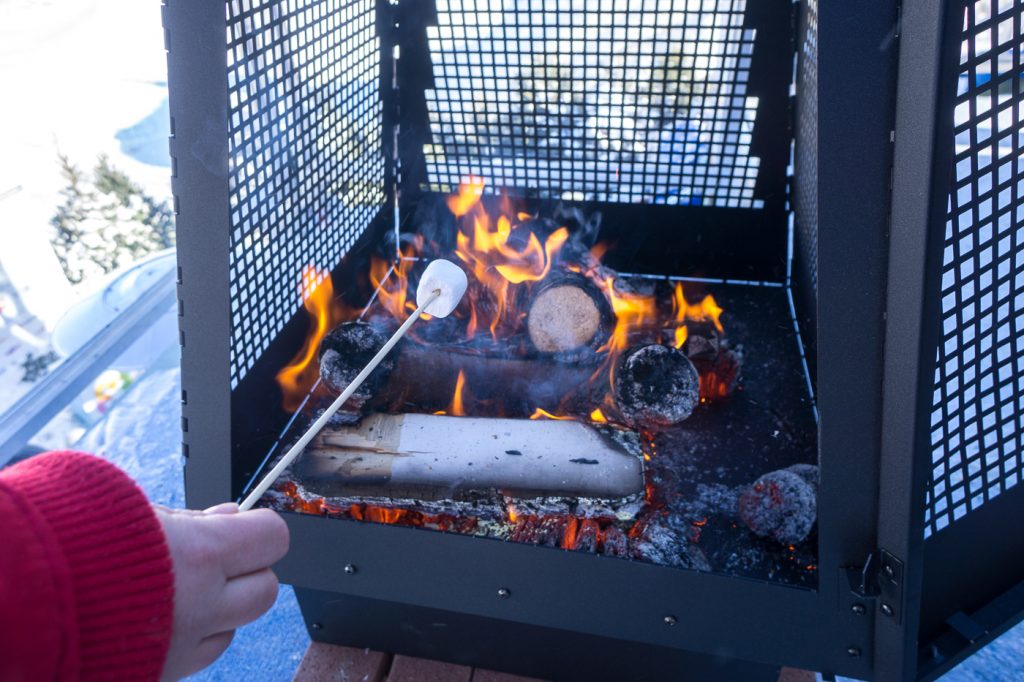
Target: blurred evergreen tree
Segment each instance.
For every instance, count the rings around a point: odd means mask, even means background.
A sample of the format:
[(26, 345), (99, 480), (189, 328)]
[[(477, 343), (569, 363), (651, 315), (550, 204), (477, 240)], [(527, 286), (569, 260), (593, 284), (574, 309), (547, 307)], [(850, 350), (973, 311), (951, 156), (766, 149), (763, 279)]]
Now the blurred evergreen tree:
[(54, 231), (51, 242), (66, 275), (74, 285), (89, 277), (108, 273), (152, 253), (174, 245), (174, 230), (173, 213), (167, 201), (159, 201), (148, 195), (123, 172), (113, 167), (106, 156), (100, 156), (90, 176), (86, 175), (62, 153), (59, 157), (62, 173), (68, 184), (61, 191), (62, 201), (51, 221)]

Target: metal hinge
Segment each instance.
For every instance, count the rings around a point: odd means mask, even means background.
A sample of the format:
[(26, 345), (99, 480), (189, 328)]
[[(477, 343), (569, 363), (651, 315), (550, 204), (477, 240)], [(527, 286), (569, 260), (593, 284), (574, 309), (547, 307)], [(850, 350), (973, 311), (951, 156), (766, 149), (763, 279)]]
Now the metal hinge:
[(901, 622), (902, 614), (904, 574), (904, 563), (885, 549), (879, 549), (870, 553), (862, 566), (845, 568), (851, 592), (859, 599), (874, 601), (883, 617), (894, 619), (897, 624)]

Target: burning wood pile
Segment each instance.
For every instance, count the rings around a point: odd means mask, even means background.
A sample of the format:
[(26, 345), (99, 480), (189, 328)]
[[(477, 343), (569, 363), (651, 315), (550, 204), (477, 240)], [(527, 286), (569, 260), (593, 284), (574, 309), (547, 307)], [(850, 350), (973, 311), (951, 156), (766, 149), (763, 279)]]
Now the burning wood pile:
[[(601, 261), (611, 245), (596, 242), (597, 222), (560, 207), (552, 218), (512, 211), (508, 198), (486, 206), (483, 182), (471, 178), (446, 202), (453, 240), (417, 238), (406, 245), (397, 264), (375, 258), (368, 270), (374, 296), (364, 308), (345, 308), (333, 294), (330, 278), (308, 270), (303, 293), (313, 323), (304, 347), (278, 375), (287, 411), (302, 409), (313, 419), (319, 404), (339, 394), (415, 306), (412, 295), (424, 257), (448, 256), (464, 268), (471, 284), (453, 315), (415, 328), (314, 441), (269, 496), (269, 503), (288, 510), (451, 531), (709, 570), (728, 560), (701, 550), (710, 519), (724, 536), (759, 534), (776, 559), (813, 572), (813, 548), (803, 555), (795, 547), (812, 535), (816, 473), (784, 471), (753, 484), (750, 475), (739, 485), (693, 487), (685, 460), (706, 437), (706, 427), (688, 425), (728, 412), (732, 397), (745, 391), (741, 379), (742, 349), (726, 332), (733, 321), (710, 293), (683, 282), (620, 276)], [(757, 559), (732, 557), (735, 571)]]

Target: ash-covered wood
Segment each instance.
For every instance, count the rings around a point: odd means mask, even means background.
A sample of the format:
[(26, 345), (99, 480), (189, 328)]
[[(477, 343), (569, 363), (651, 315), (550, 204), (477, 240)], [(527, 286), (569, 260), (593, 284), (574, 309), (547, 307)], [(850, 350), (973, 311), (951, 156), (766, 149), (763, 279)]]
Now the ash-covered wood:
[(643, 492), (643, 459), (626, 451), (620, 444), (581, 422), (563, 421), (460, 418), (418, 414), (398, 415), (374, 415), (366, 418), (356, 427), (325, 429), (307, 449), (295, 467), (295, 478), (310, 490), (325, 496), (346, 496), (362, 494), (400, 498), (442, 496), (451, 498), (461, 491), (497, 489), (516, 497), (559, 495), (609, 499), (626, 498)]
[(749, 529), (759, 536), (775, 540), (784, 545), (798, 545), (806, 540), (815, 524), (817, 515), (818, 470), (815, 465), (800, 464), (765, 474), (740, 493), (737, 505), (739, 516)]
[(527, 331), (533, 347), (539, 352), (574, 359), (572, 352), (586, 348), (595, 350), (605, 342), (614, 324), (614, 315), (605, 294), (589, 279), (580, 274), (571, 272), (557, 272), (549, 275), (531, 294), (527, 314)]
[(687, 357), (677, 349), (655, 344), (630, 349), (624, 354), (614, 375), (614, 393), (620, 413), (633, 425), (643, 428), (653, 428), (670, 426), (681, 422), (690, 416), (700, 399), (700, 385), (697, 370)]
[(424, 346), (408, 342), (401, 349), (392, 378), (378, 390), (373, 404), (383, 409), (394, 411), (416, 410), (433, 412), (447, 409), (452, 399), (460, 372), (465, 388), (464, 400), (468, 409), (511, 417), (528, 418), (538, 406), (551, 411), (587, 415), (600, 403), (607, 388), (607, 376), (603, 375), (593, 378), (595, 368), (537, 358), (531, 360), (509, 359), (469, 354), (458, 349)]
[[(370, 361), (388, 339), (388, 335), (373, 325), (362, 321), (350, 321), (337, 326), (324, 337), (320, 345), (320, 374), (323, 384), (336, 394), (341, 393)], [(395, 358), (388, 355), (353, 395), (343, 408), (347, 411), (358, 412), (378, 392), (394, 368)]]

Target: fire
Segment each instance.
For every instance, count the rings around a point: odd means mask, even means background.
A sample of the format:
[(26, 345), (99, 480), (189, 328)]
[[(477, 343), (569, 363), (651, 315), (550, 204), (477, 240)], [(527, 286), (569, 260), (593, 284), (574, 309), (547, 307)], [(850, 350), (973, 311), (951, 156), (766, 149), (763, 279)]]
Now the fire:
[(688, 337), (688, 328), (683, 324), (676, 328), (674, 336), (674, 348), (681, 349), (685, 343)]
[(682, 282), (677, 282), (673, 298), (673, 306), (676, 322), (679, 326), (676, 331), (676, 347), (680, 348), (685, 341), (687, 334), (685, 327), (686, 321), (697, 322), (711, 322), (719, 333), (724, 333), (724, 329), (720, 319), (723, 310), (717, 303), (711, 294), (706, 294), (700, 303), (692, 304), (686, 300)]
[(466, 383), (464, 371), (460, 369), (457, 378), (454, 393), (451, 401), (446, 411), (447, 414), (453, 416), (466, 416), (463, 395)]
[[(397, 320), (404, 320), (407, 315), (416, 310), (416, 305), (409, 295), (409, 272), (416, 261), (415, 257), (422, 249), (423, 240), (421, 236), (417, 236), (413, 243), (402, 249), (400, 259), (394, 264), (382, 258), (374, 257), (371, 263), (369, 277), (370, 281), (377, 293), (378, 300), (383, 308)], [(430, 316), (423, 314), (424, 320)]]
[(458, 193), (447, 198), (447, 204), (450, 211), (457, 217), (463, 216), (479, 203), (485, 184), (483, 179), (474, 176), (470, 176), (460, 183)]
[(640, 329), (654, 320), (657, 314), (655, 297), (653, 295), (639, 294), (617, 291), (613, 278), (606, 278), (602, 284), (602, 288), (608, 296), (616, 319), (615, 327), (608, 341), (599, 351), (607, 351), (610, 356), (616, 356), (628, 347), (631, 333), (636, 330)]
[(478, 178), (470, 178), (460, 183), (459, 192), (447, 198), (447, 206), (461, 222), (456, 239), (455, 255), (467, 266), (475, 281), (467, 295), (470, 307), (467, 337), (472, 338), (483, 324), (489, 329), (493, 338), (497, 339), (518, 321), (521, 312), (510, 304), (515, 287), (532, 284), (547, 277), (559, 251), (568, 239), (569, 233), (565, 227), (558, 228), (542, 241), (533, 230), (516, 228), (533, 217), (521, 212), (516, 214), (517, 225), (507, 216), (513, 212), (506, 206), (503, 214), (493, 221), (480, 202), (485, 182)]
[(597, 408), (591, 412), (589, 416), (591, 421), (597, 423), (607, 423), (607, 419), (600, 408)]
[(528, 419), (535, 420), (543, 419), (554, 420), (573, 420), (573, 417), (563, 416), (557, 416), (543, 409), (538, 407)]
[(276, 380), (283, 393), (283, 408), (290, 413), (297, 410), (314, 385), (319, 375), (319, 367), (316, 361), (319, 345), (322, 339), (333, 326), (340, 322), (341, 312), (340, 307), (334, 300), (333, 287), (329, 273), (308, 266), (303, 270), (300, 288), (304, 306), (310, 316), (310, 329), (303, 346), (287, 365), (277, 373)]

